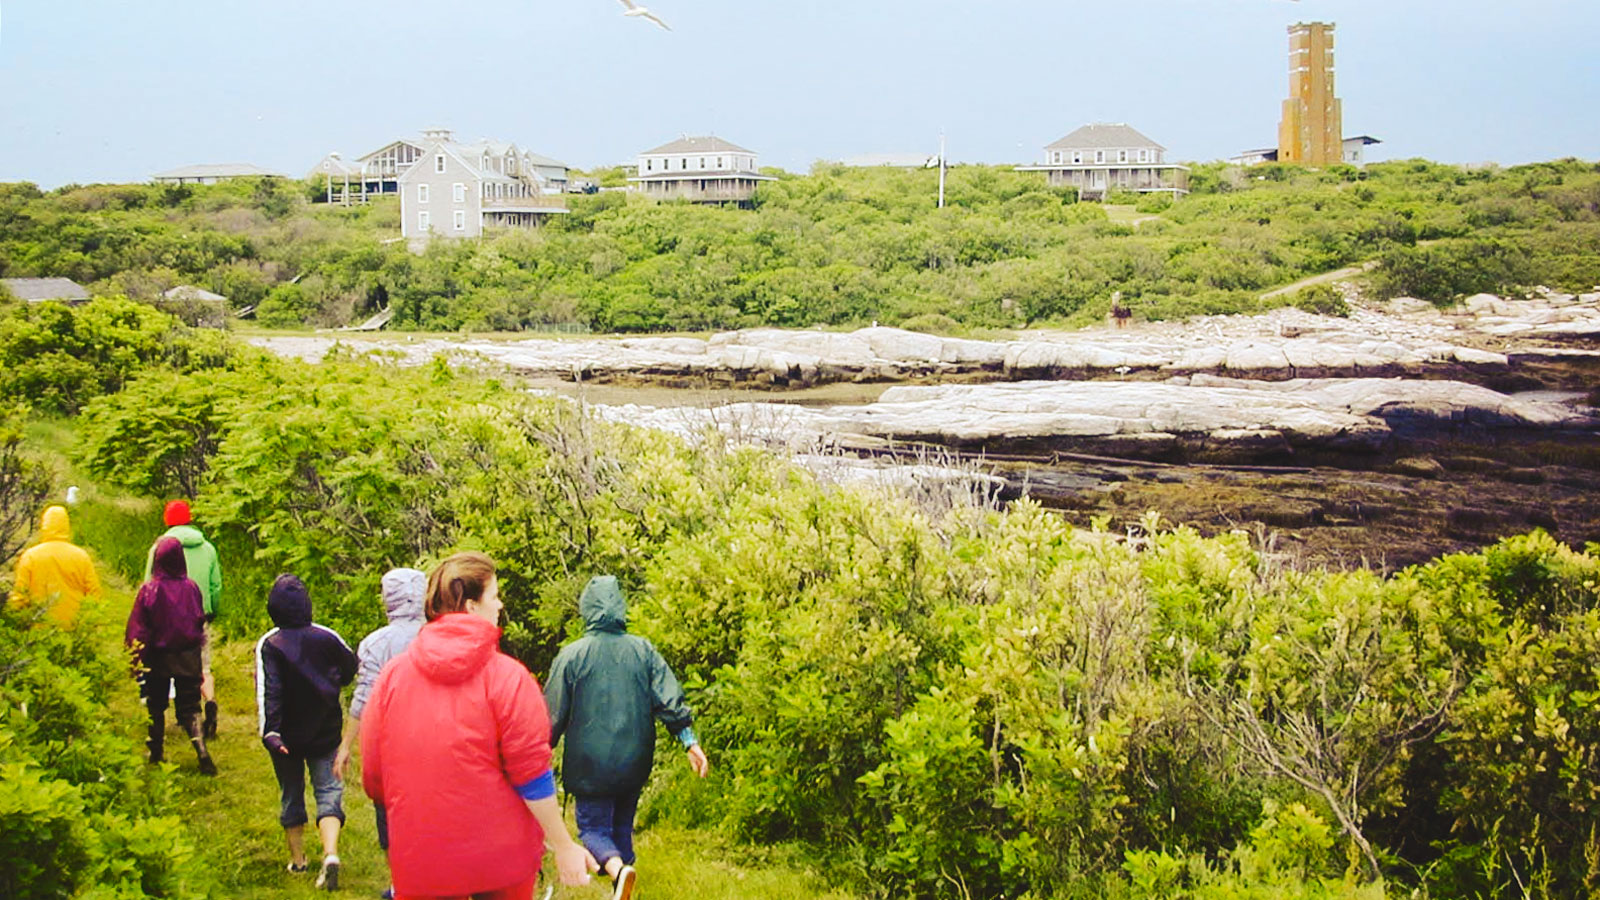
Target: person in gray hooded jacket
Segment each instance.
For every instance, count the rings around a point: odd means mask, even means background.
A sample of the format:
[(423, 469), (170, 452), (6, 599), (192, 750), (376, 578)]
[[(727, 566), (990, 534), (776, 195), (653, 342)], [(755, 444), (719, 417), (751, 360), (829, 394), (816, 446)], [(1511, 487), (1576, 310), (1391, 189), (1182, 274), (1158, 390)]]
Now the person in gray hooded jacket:
[[(359, 741), (362, 713), (381, 672), (387, 663), (407, 649), (425, 623), (424, 604), (427, 582), (427, 575), (415, 568), (395, 568), (386, 573), (381, 580), (381, 592), (389, 623), (366, 636), (358, 645), (359, 670), (349, 709), (349, 725), (334, 759), (334, 770), (340, 779), (344, 778), (353, 746)], [(379, 846), (386, 851), (389, 845), (386, 811), (380, 803), (374, 806)]]

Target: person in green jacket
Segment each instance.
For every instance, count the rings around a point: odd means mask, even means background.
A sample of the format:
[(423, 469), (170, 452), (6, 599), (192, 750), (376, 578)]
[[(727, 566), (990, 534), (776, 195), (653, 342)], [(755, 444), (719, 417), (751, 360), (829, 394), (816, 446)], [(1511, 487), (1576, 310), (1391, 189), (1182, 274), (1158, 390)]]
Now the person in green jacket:
[[(182, 546), (189, 578), (197, 584), (201, 591), (205, 624), (202, 648), (202, 672), (201, 695), (204, 701), (203, 736), (208, 741), (217, 737), (217, 705), (215, 699), (215, 686), (211, 668), (211, 624), (215, 617), (222, 592), (222, 576), (217, 550), (192, 523), (189, 504), (181, 499), (167, 503), (164, 512), (164, 521), (168, 528), (160, 537), (175, 537)], [(145, 581), (150, 581), (154, 550), (154, 544), (147, 562)]]
[(584, 636), (560, 650), (545, 688), (551, 723), (551, 747), (566, 737), (562, 778), (567, 792), (575, 797), (575, 815), (581, 841), (614, 881), (614, 900), (626, 900), (632, 895), (634, 880), (633, 817), (653, 763), (657, 718), (684, 747), (695, 774), (705, 778), (710, 764), (693, 731), (693, 718), (678, 681), (659, 652), (647, 639), (626, 633), (626, 602), (614, 576), (596, 576), (588, 582), (578, 604), (585, 626)]

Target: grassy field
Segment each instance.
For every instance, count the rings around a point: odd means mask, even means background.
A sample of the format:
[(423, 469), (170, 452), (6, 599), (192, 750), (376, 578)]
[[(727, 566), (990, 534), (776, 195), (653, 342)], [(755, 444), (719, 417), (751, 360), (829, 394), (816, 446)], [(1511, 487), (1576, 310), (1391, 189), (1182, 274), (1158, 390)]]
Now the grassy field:
[[(294, 876), (284, 871), (288, 856), (278, 821), (278, 787), (257, 734), (252, 642), (243, 639), (218, 645), (212, 657), (220, 710), (219, 738), (210, 745), (220, 773), (216, 778), (201, 777), (186, 737), (169, 725), (166, 741), (167, 765), (173, 770), (174, 810), (189, 825), (210, 877), (204, 891), (218, 898), (283, 898), (311, 896), (320, 849), (309, 828), (306, 847), (313, 866), (308, 874)], [(796, 852), (763, 847), (755, 856), (713, 833), (656, 826), (639, 832), (640, 878), (637, 896), (651, 900), (732, 900), (749, 896), (783, 900), (847, 900), (853, 895), (831, 889)], [(92, 550), (105, 586), (104, 610), (92, 617), (103, 636), (105, 654), (121, 654), (122, 626), (130, 609), (149, 540), (160, 532), (160, 507), (155, 501), (127, 496), (94, 483), (73, 465), (66, 451), (74, 437), (70, 424), (44, 420), (29, 427), (29, 442), (56, 470), (57, 485), (78, 484), (83, 498), (72, 510), (74, 540)], [(344, 800), (347, 822), (338, 847), (343, 864), (341, 894), (374, 897), (389, 884), (386, 866), (377, 844), (371, 803), (359, 787), (358, 759), (348, 776)], [(143, 745), (146, 718), (132, 681), (114, 696), (107, 725), (133, 745)], [(555, 897), (596, 900), (609, 896), (609, 882), (596, 882), (584, 888), (556, 888)], [(228, 602), (264, 602), (264, 598), (232, 597)], [(346, 635), (353, 645), (360, 635)]]

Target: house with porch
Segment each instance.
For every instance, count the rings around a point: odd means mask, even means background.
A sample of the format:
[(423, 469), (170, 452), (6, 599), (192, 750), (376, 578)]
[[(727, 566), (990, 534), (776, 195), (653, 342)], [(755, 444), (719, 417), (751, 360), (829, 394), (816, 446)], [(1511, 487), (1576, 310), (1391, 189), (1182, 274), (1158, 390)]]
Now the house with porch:
[[(328, 153), (308, 174), (307, 178), (324, 180), (324, 200), (339, 203), (365, 202), (371, 195), (394, 194), (400, 191), (400, 178), (424, 157), (429, 142), (440, 141), (456, 143), (452, 131), (440, 128), (425, 130), (421, 138), (400, 138), (354, 160), (345, 160), (339, 152)], [(471, 159), (480, 171), (514, 175), (531, 172), (543, 179), (547, 188), (556, 192), (566, 191), (569, 166), (559, 161), (519, 148), (514, 143), (483, 139), (474, 144), (458, 144), (460, 154)]]
[(458, 143), (447, 129), (430, 130), (421, 153), (397, 179), (402, 211), (402, 236), (414, 243), (434, 237), (475, 238), (490, 229), (508, 227), (535, 227), (554, 215), (567, 214), (567, 197), (540, 174), (539, 168), (513, 146), (485, 140), (472, 144)]
[(756, 153), (715, 136), (683, 137), (639, 154), (635, 174), (628, 179), (645, 196), (663, 200), (680, 199), (698, 203), (750, 205), (760, 183), (777, 179), (759, 173)]
[(1165, 162), (1166, 149), (1126, 124), (1093, 123), (1082, 127), (1044, 148), (1045, 158), (1042, 163), (1015, 167), (1017, 171), (1042, 171), (1051, 185), (1076, 187), (1082, 200), (1104, 200), (1111, 192), (1170, 193), (1175, 198), (1188, 194), (1188, 167)]

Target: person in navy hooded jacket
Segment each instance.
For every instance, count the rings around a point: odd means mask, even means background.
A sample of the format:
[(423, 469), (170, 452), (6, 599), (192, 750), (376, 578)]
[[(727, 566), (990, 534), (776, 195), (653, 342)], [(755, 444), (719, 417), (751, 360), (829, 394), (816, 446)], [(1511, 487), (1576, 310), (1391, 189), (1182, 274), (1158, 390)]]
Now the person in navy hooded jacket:
[(280, 824), (284, 827), (290, 856), (289, 872), (305, 872), (308, 867), (304, 846), (304, 827), (308, 820), (304, 794), (306, 771), (310, 772), (324, 856), (316, 887), (337, 890), (340, 864), (336, 843), (344, 820), (341, 783), (333, 768), (341, 738), (343, 713), (339, 692), (357, 674), (357, 656), (337, 633), (312, 621), (312, 604), (306, 587), (295, 575), (285, 574), (277, 578), (268, 597), (268, 612), (276, 627), (266, 633), (256, 646), (256, 682), (261, 738), (270, 755), (281, 790)]

